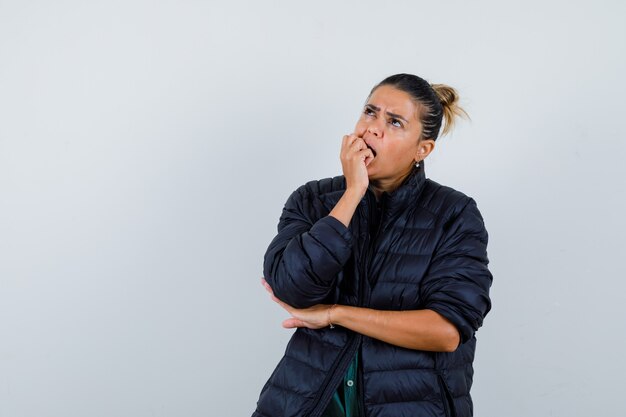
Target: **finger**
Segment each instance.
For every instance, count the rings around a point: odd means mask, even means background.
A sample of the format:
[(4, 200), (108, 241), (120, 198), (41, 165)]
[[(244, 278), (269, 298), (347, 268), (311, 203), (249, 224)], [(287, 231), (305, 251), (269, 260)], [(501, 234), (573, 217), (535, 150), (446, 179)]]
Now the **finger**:
[(344, 135), (342, 142), (342, 150), (346, 150), (351, 148), (351, 147), (358, 138), (358, 137), (353, 134), (348, 134), (350, 135)]
[(354, 138), (350, 135), (345, 135), (343, 136), (342, 145), (342, 149), (346, 149), (350, 147), (354, 140)]
[(273, 295), (273, 291), (272, 289), (267, 282), (263, 279), (262, 282), (262, 284), (266, 290), (266, 291), (272, 295)]
[(350, 151), (355, 153), (360, 151), (364, 149), (368, 149), (366, 144), (364, 140), (360, 138), (356, 138), (349, 147)]
[(366, 167), (371, 161), (374, 157), (374, 155), (371, 149), (367, 148), (365, 148), (355, 153), (355, 157), (365, 162)]
[(353, 145), (358, 141), (363, 141), (363, 138), (353, 133), (348, 135), (347, 134), (348, 139), (348, 143), (349, 145)]
[(374, 155), (371, 149), (367, 148), (367, 149), (362, 151), (364, 156), (364, 162), (366, 167), (373, 161), (374, 157)]
[(287, 319), (282, 322), (282, 326), (285, 328), (291, 328), (308, 327), (308, 326), (304, 321), (294, 318), (291, 318)]

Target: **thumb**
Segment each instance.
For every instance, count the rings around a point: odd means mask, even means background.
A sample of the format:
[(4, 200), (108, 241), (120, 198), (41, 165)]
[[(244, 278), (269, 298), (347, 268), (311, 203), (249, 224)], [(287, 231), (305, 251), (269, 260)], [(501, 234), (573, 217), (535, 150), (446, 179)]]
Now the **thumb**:
[(307, 327), (305, 323), (301, 320), (294, 318), (290, 318), (288, 319), (287, 319), (282, 322), (282, 326), (287, 329), (291, 328), (306, 327)]

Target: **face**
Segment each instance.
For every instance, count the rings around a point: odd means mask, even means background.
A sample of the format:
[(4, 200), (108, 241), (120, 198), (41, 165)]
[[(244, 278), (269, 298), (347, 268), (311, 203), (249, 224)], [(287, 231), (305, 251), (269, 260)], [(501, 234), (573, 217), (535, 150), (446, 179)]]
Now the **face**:
[(394, 182), (403, 178), (409, 173), (416, 162), (424, 159), (434, 146), (434, 142), (429, 140), (419, 140), (422, 128), (419, 118), (418, 107), (409, 94), (394, 87), (385, 85), (379, 87), (371, 94), (355, 127), (355, 135), (362, 137), (375, 156), (367, 168), (369, 179)]

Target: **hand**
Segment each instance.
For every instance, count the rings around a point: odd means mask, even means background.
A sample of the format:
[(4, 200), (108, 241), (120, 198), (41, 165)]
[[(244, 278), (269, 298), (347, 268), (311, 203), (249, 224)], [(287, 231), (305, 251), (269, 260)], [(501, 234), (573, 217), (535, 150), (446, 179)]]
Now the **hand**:
[(329, 309), (333, 306), (319, 304), (309, 308), (303, 309), (297, 309), (285, 303), (277, 298), (274, 294), (269, 284), (262, 277), (261, 283), (269, 293), (273, 301), (274, 301), (286, 310), (292, 317), (283, 321), (282, 326), (285, 328), (292, 328), (305, 327), (311, 329), (318, 329), (330, 326), (329, 325)]
[(368, 148), (364, 140), (353, 133), (354, 134), (346, 135), (343, 138), (340, 156), (343, 172), (346, 179), (346, 188), (358, 191), (362, 197), (365, 193), (369, 184), (369, 180), (367, 171), (367, 167), (375, 157), (372, 150)]

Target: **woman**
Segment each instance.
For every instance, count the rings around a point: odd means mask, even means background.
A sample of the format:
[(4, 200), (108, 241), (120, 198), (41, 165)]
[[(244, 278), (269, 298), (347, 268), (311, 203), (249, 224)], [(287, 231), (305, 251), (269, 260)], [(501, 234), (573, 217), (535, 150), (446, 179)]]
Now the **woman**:
[(282, 326), (296, 329), (281, 361), (262, 390), (254, 417), (287, 417), (374, 416), (379, 417), (472, 416), (473, 410), (470, 394), (476, 340), (474, 335), (491, 307), (489, 293), (492, 277), (487, 267), (487, 232), (475, 201), (460, 192), (425, 178), (424, 159), (432, 152), (443, 123), (443, 135), (452, 128), (455, 117), (463, 114), (455, 90), (445, 85), (432, 85), (415, 75), (399, 74), (386, 78), (372, 89), (353, 134), (344, 136), (340, 156), (344, 175), (307, 183), (295, 191), (285, 204), (276, 235), (265, 254), (263, 283), (274, 299), (292, 316)]

